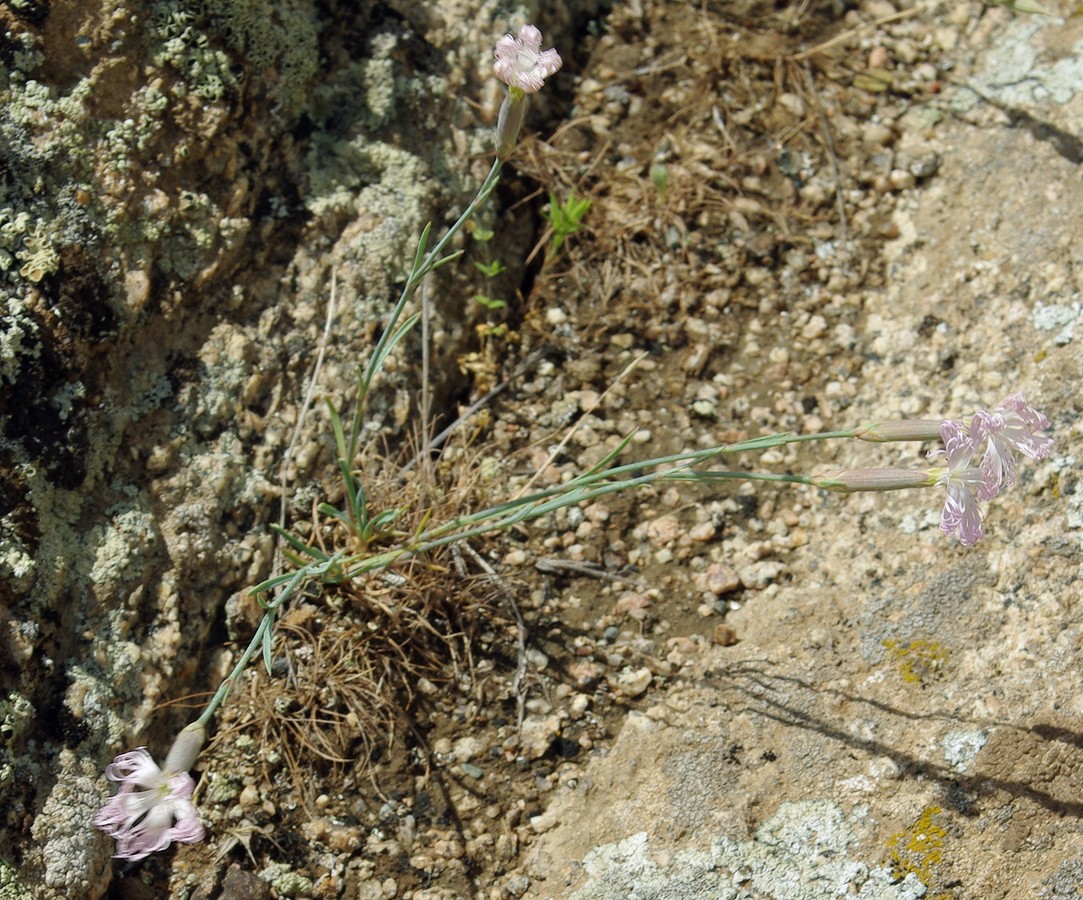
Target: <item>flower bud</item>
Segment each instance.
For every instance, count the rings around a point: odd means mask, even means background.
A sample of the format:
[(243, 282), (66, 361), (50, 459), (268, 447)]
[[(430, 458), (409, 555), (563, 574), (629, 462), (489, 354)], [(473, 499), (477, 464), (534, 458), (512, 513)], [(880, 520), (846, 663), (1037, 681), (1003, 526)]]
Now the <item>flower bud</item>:
[(887, 491), (926, 487), (935, 483), (926, 471), (897, 468), (861, 468), (863, 469), (842, 470), (816, 477), (814, 482), (817, 486), (827, 490), (846, 493), (864, 491)]
[(926, 419), (905, 419), (868, 423), (854, 430), (853, 436), (858, 439), (870, 442), (913, 441), (939, 440), (942, 420)]
[(185, 727), (176, 738), (167, 756), (162, 770), (168, 774), (189, 771), (198, 757), (206, 738), (206, 729), (201, 723), (195, 722)]
[(525, 93), (515, 88), (511, 88), (502, 103), (499, 111), (496, 136), (497, 152), (501, 158), (507, 157), (515, 148), (518, 136), (524, 121), (527, 104), (527, 97)]

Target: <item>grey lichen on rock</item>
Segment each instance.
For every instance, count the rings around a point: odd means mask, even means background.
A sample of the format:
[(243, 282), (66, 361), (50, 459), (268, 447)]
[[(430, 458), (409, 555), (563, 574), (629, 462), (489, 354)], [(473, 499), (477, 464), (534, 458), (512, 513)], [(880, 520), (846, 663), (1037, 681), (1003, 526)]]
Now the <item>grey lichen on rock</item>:
[(424, 224), (425, 201), (432, 192), (426, 188), (424, 164), (417, 157), (390, 144), (376, 142), (360, 137), (353, 141), (337, 141), (328, 145), (315, 140), (312, 152), (311, 193), (306, 199), (306, 206), (317, 216), (348, 215), (350, 222), (342, 233), (339, 251), (346, 266), (356, 271), (367, 294), (384, 295), (395, 281), (406, 278), (417, 236)]
[(913, 874), (898, 880), (888, 868), (869, 864), (854, 857), (862, 813), (857, 811), (848, 819), (838, 805), (826, 800), (782, 803), (773, 817), (761, 825), (752, 841), (738, 841), (720, 835), (709, 850), (681, 850), (671, 855), (655, 849), (646, 831), (620, 841), (591, 849), (582, 862), (589, 879), (570, 896), (575, 900), (607, 900), (630, 896), (680, 898), (718, 897), (736, 900), (754, 890), (759, 896), (806, 900), (820, 900), (843, 895), (864, 900), (917, 900), (928, 892)]
[(101, 896), (108, 879), (109, 852), (103, 840), (87, 840), (87, 824), (100, 803), (100, 777), (93, 762), (68, 750), (60, 752), (56, 779), (32, 830), (34, 838), (42, 844), (41, 850), (44, 872), (42, 895), (53, 894), (72, 896)]
[(9, 784), (17, 777), (26, 773), (16, 771), (16, 749), (34, 714), (34, 708), (28, 699), (16, 692), (10, 692), (5, 699), (0, 699), (0, 790), (6, 790)]
[(17, 870), (7, 861), (0, 859), (0, 900), (34, 900), (34, 896), (26, 885), (22, 883)]
[[(247, 244), (258, 197), (252, 186), (278, 136), (293, 126), (319, 62), (315, 6), (308, 2), (158, 3), (79, 3), (5, 5), (0, 12), (0, 495), (0, 664), (13, 689), (5, 708), (3, 844), (18, 855), (9, 860), (46, 896), (96, 896), (107, 873), (107, 842), (89, 829), (89, 816), (109, 790), (100, 768), (113, 753), (149, 728), (171, 728), (153, 708), (196, 671), (199, 649), (228, 587), (214, 588), (239, 555), (224, 546), (221, 528), (233, 504), (246, 505), (254, 522), (270, 502), (263, 478), (247, 473), (236, 433), (237, 399), (258, 358), (237, 359), (228, 398), (208, 432), (191, 434), (171, 409), (191, 376), (176, 361), (194, 358), (210, 320), (232, 307), (214, 304), (216, 284), (238, 265)], [(209, 461), (216, 466), (213, 476), (188, 484), (184, 502), (163, 506), (172, 467)], [(154, 470), (158, 491), (147, 478), (154, 447), (172, 448)], [(259, 150), (242, 160), (240, 129), (250, 120), (244, 139)], [(25, 825), (37, 812), (31, 843)]]
[[(287, 117), (296, 113), (304, 103), (307, 89), (317, 70), (318, 54), (317, 24), (312, 4), (298, 0), (274, 3), (267, 0), (221, 0), (217, 3), (198, 0), (170, 0), (153, 6), (150, 16), (150, 38), (154, 42), (153, 57), (157, 63), (171, 66), (183, 77), (181, 91), (190, 90), (200, 97), (212, 101), (221, 100), (229, 91), (238, 89), (247, 80), (260, 81), (269, 70), (276, 74), (264, 87), (282, 114)], [(242, 61), (238, 71), (235, 61), (238, 57)]]

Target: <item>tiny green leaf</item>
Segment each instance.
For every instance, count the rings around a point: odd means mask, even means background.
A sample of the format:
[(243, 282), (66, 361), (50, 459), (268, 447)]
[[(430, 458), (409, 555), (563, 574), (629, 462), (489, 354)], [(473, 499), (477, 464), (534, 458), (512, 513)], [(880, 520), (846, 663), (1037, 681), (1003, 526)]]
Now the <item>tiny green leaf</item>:
[(472, 220), (467, 222), (465, 227), (470, 233), (474, 239), (480, 242), (486, 242), (494, 238), (495, 232), (482, 226)]
[(489, 263), (483, 263), (475, 261), (474, 264), (478, 271), (490, 278), (495, 277), (504, 272), (506, 268), (500, 260), (495, 260)]
[(569, 194), (566, 201), (562, 204), (557, 201), (556, 195), (550, 192), (549, 197), (549, 203), (545, 214), (553, 233), (547, 253), (547, 258), (553, 258), (559, 251), (566, 237), (577, 232), (581, 226), (582, 220), (592, 203), (589, 197), (577, 197), (574, 191)]
[(492, 298), (483, 294), (479, 294), (474, 297), (475, 301), (488, 309), (492, 310), (505, 308), (507, 305), (506, 301), (496, 298)]

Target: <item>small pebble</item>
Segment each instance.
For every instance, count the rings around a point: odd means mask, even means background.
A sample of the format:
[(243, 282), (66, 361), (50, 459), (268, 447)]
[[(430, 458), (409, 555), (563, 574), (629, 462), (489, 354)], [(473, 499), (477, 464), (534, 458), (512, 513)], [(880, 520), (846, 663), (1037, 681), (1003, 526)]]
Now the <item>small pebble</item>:
[(707, 521), (698, 524), (689, 529), (688, 535), (691, 540), (702, 543), (710, 541), (715, 537), (717, 530), (713, 522)]
[(708, 568), (705, 574), (705, 585), (707, 590), (718, 596), (735, 591), (740, 587), (740, 579), (735, 569), (725, 563), (712, 563)]
[(886, 47), (878, 46), (871, 50), (868, 57), (867, 68), (872, 69), (887, 69), (890, 65), (890, 55)]
[(537, 834), (542, 834), (550, 830), (559, 824), (559, 820), (553, 810), (549, 810), (542, 814), (531, 817), (529, 821), (532, 830)]
[(911, 162), (909, 169), (912, 175), (918, 179), (922, 179), (930, 177), (938, 171), (942, 161), (939, 153), (931, 152)]
[(654, 547), (662, 547), (666, 544), (677, 539), (681, 531), (681, 526), (676, 516), (671, 514), (665, 514), (647, 522), (644, 528), (644, 534)]
[(647, 594), (639, 592), (629, 592), (622, 595), (617, 601), (615, 605), (615, 613), (618, 615), (624, 615), (632, 613), (634, 611), (641, 611), (647, 608), (651, 603), (651, 599)]
[(485, 743), (475, 736), (467, 736), (456, 741), (451, 751), (452, 755), (461, 763), (466, 763), (480, 755), (485, 751)]
[(895, 169), (890, 172), (888, 177), (892, 188), (896, 190), (902, 190), (911, 188), (915, 185), (916, 181), (915, 175), (911, 172), (905, 170)]
[(524, 720), (520, 737), (520, 752), (529, 759), (539, 759), (548, 752), (553, 742), (559, 734), (561, 725), (560, 720), (556, 714), (542, 717), (530, 716)]
[(738, 641), (737, 632), (733, 627), (725, 623), (721, 623), (715, 626), (712, 637), (713, 642), (720, 646), (727, 647), (735, 645)]
[(653, 678), (652, 674), (648, 668), (644, 667), (632, 670), (626, 670), (620, 673), (615, 680), (615, 687), (618, 692), (627, 697), (632, 698), (642, 695), (648, 688)]

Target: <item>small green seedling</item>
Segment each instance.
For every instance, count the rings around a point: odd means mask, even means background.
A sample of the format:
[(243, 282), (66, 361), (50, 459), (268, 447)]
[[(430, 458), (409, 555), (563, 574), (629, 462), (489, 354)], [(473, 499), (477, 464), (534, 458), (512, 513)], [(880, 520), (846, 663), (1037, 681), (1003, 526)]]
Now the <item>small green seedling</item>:
[(483, 263), (475, 261), (474, 264), (477, 270), (487, 277), (492, 278), (497, 276), (504, 272), (506, 268), (500, 260), (495, 260), (488, 263)]
[(574, 191), (569, 194), (566, 201), (562, 204), (557, 201), (555, 194), (549, 192), (549, 204), (544, 214), (553, 232), (547, 252), (547, 259), (553, 259), (561, 248), (566, 237), (575, 233), (580, 229), (582, 220), (593, 202), (587, 197), (577, 197)]
[(464, 225), (466, 229), (474, 239), (480, 242), (487, 242), (494, 237), (495, 232), (480, 225), (471, 220)]
[(508, 332), (508, 326), (504, 323), (498, 324), (488, 324), (478, 327), (478, 335), (483, 338), (500, 338), (505, 336)]
[(651, 165), (649, 172), (649, 177), (657, 192), (659, 200), (664, 205), (668, 190), (668, 169), (663, 163), (656, 163)]

